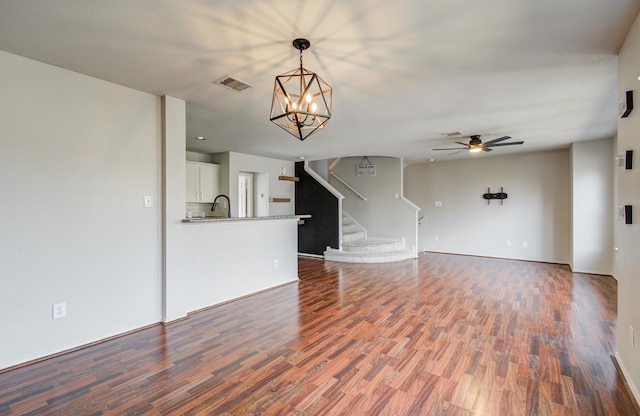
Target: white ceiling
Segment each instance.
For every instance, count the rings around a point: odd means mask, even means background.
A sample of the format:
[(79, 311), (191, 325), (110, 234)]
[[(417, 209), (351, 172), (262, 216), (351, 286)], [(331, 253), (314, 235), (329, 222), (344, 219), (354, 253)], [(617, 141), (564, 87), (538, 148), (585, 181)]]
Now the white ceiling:
[[(0, 49), (147, 92), (180, 98), (187, 102), (187, 149), (208, 152), (233, 151), (292, 160), (302, 156), (310, 160), (352, 155), (403, 157), (407, 163), (475, 156), (464, 152), (450, 157), (447, 152), (433, 152), (430, 148), (456, 145), (442, 133), (482, 134), (485, 141), (508, 134), (525, 145), (497, 148), (491, 155), (562, 147), (576, 141), (614, 137), (617, 124), (617, 54), (631, 23), (640, 9), (640, 0), (240, 0), (0, 0)], [(304, 67), (316, 72), (333, 87), (333, 116), (325, 129), (300, 142), (268, 120), (275, 75), (297, 68), (299, 54), (290, 43), (296, 37), (309, 38), (312, 47), (304, 53)], [(212, 81), (228, 73), (255, 86), (239, 94), (214, 85)], [(205, 135), (204, 143), (193, 139)]]

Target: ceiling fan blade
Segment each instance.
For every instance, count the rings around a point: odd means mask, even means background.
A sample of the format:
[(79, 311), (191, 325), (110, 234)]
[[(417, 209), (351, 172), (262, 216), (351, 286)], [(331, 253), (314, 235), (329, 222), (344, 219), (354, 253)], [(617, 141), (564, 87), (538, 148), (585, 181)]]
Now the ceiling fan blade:
[(459, 144), (466, 147), (467, 149), (471, 146), (469, 144), (461, 142), (457, 142), (457, 140), (455, 143)]
[(510, 146), (513, 145), (521, 145), (525, 142), (523, 141), (520, 141), (516, 142), (503, 143), (493, 144), (489, 146), (491, 147)]
[(486, 145), (492, 145), (492, 144), (500, 142), (511, 138), (511, 136), (503, 136), (503, 137), (491, 140), (484, 143), (486, 147)]
[(487, 147), (483, 147), (482, 150), (483, 151), (488, 152), (492, 151), (492, 149)]
[(435, 148), (431, 150), (468, 150), (466, 149), (462, 149), (458, 147), (454, 148)]
[(460, 149), (460, 150), (450, 153), (447, 155), (452, 155), (462, 152), (467, 151), (467, 149)]

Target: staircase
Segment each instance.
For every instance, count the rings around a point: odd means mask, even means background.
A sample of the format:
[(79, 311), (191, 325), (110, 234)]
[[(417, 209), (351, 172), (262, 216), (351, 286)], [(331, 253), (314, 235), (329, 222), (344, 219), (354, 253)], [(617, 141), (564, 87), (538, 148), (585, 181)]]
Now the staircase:
[(414, 257), (411, 249), (405, 248), (405, 240), (400, 240), (377, 238), (367, 238), (367, 232), (349, 216), (343, 213), (342, 224), (342, 250), (335, 249), (328, 247), (324, 254), (325, 260), (341, 262), (356, 263), (382, 263), (400, 261), (410, 259)]

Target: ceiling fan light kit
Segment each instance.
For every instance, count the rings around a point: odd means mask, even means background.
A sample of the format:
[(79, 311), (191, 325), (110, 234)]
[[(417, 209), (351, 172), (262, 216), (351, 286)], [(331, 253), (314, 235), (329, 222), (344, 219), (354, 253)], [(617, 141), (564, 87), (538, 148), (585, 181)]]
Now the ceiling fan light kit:
[(300, 66), (292, 71), (276, 76), (272, 100), (270, 120), (300, 140), (304, 140), (312, 134), (323, 128), (331, 117), (332, 95), (332, 87), (316, 74), (303, 67), (303, 51), (310, 47), (310, 43), (307, 39), (297, 38), (292, 43), (294, 48), (300, 50)]
[(510, 136), (505, 136), (483, 143), (479, 135), (472, 135), (467, 137), (470, 137), (469, 144), (457, 141), (455, 143), (465, 147), (447, 148), (435, 148), (431, 150), (456, 150), (448, 155), (452, 155), (466, 150), (472, 153), (492, 151), (492, 147), (508, 146), (515, 145), (521, 145), (525, 143), (522, 141), (503, 143), (503, 141), (510, 139)]

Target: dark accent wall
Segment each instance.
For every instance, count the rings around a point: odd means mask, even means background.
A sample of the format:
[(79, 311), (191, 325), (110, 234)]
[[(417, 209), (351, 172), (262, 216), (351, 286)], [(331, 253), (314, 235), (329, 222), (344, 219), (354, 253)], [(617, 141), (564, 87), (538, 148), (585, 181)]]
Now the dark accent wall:
[(300, 180), (295, 184), (295, 211), (296, 215), (310, 214), (311, 218), (305, 219), (305, 223), (298, 226), (298, 253), (322, 255), (328, 246), (339, 249), (339, 220), (338, 199), (312, 177), (304, 171), (304, 162), (295, 162), (295, 174)]

